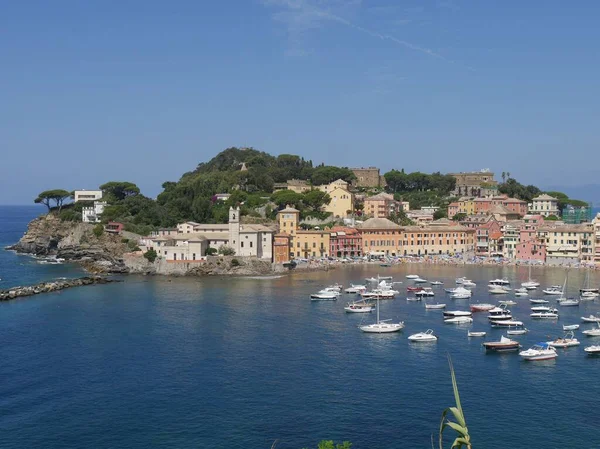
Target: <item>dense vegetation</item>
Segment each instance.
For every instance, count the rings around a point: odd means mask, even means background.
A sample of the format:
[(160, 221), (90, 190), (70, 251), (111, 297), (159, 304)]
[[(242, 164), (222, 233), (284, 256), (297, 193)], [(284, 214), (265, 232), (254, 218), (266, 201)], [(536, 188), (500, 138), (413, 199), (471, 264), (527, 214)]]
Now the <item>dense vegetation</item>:
[[(226, 223), (230, 206), (240, 206), (242, 215), (274, 219), (277, 211), (289, 204), (299, 210), (302, 218), (309, 216), (327, 220), (327, 214), (321, 212), (322, 206), (329, 203), (330, 197), (317, 189), (300, 194), (287, 190), (274, 191), (275, 185), (293, 179), (305, 181), (310, 185), (317, 186), (341, 179), (352, 183), (356, 178), (349, 168), (321, 165), (313, 166), (313, 162), (296, 155), (284, 154), (275, 156), (250, 148), (228, 148), (206, 163), (200, 163), (193, 171), (186, 173), (177, 182), (169, 181), (162, 184), (163, 190), (155, 200), (144, 196), (134, 183), (123, 181), (110, 181), (99, 187), (104, 193), (104, 200), (109, 203), (102, 215), (103, 222), (116, 221), (124, 223), (127, 230), (143, 234), (160, 227), (171, 227), (183, 221), (194, 221), (204, 223)], [(455, 177), (438, 173), (427, 174), (419, 172), (407, 173), (403, 170), (391, 170), (384, 175), (387, 184), (386, 190), (398, 200), (409, 202), (412, 210), (425, 206), (436, 206), (440, 208), (435, 218), (443, 217), (449, 203), (456, 199), (450, 195), (455, 186)], [(64, 204), (73, 193), (62, 189), (43, 191), (35, 200), (58, 213), (63, 220), (80, 221), (82, 208), (92, 206), (92, 202), (80, 201), (76, 203)], [(528, 201), (542, 192), (536, 187), (522, 185), (505, 173), (499, 188), (499, 192)], [(546, 192), (559, 199), (559, 208), (568, 205), (580, 206), (586, 203), (571, 199), (559, 192)], [(410, 224), (404, 213), (391, 218), (399, 224)], [(215, 195), (225, 193), (232, 195), (225, 201), (219, 200)], [(364, 189), (369, 195), (381, 189)]]

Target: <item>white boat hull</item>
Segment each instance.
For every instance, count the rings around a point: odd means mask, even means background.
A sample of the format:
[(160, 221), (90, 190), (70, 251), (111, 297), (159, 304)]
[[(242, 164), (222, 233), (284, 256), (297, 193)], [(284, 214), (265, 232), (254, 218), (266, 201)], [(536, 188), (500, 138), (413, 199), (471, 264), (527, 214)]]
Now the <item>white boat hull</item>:
[(367, 333), (388, 333), (397, 332), (404, 328), (404, 323), (376, 323), (371, 325), (359, 326), (360, 330)]

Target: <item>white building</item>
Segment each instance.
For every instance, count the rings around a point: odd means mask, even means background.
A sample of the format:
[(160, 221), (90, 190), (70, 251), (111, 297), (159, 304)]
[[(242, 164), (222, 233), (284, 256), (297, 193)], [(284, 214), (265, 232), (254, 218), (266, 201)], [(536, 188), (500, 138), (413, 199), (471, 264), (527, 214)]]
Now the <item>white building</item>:
[(558, 199), (557, 199), (546, 194), (542, 194), (537, 197), (532, 199), (532, 203), (528, 203), (528, 213), (530, 214), (541, 215), (545, 217), (552, 215), (559, 217), (560, 213), (558, 206)]
[(102, 190), (74, 190), (74, 202), (83, 201), (93, 201), (100, 200), (103, 196)]
[(102, 201), (94, 201), (93, 206), (87, 207), (82, 207), (82, 222), (87, 223), (96, 223), (100, 222), (101, 214), (103, 213), (107, 203)]
[[(177, 225), (177, 233), (161, 235), (147, 239), (148, 245), (154, 247), (159, 255), (169, 261), (176, 260), (201, 260), (209, 247), (217, 250), (222, 246), (227, 246), (232, 248), (239, 257), (255, 257), (261, 259), (272, 260), (273, 254), (273, 240), (274, 230), (266, 226), (250, 224), (240, 224), (240, 209), (231, 207), (229, 211), (229, 222), (225, 224), (202, 224), (194, 222), (186, 222)], [(187, 248), (184, 252), (180, 247)]]

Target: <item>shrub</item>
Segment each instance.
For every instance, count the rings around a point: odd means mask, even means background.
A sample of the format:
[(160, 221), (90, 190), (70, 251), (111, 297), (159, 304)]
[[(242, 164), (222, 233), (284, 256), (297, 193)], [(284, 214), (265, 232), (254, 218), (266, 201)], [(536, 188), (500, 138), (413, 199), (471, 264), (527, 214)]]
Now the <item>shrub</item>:
[(153, 263), (156, 259), (158, 255), (154, 249), (152, 248), (149, 249), (149, 250), (144, 253), (144, 257), (150, 262)]
[(231, 256), (235, 255), (235, 251), (233, 248), (223, 245), (221, 245), (218, 250), (218, 253), (224, 256)]
[(206, 250), (205, 254), (206, 256), (210, 256), (215, 255), (218, 253), (217, 249), (210, 247)]
[(121, 244), (122, 243), (126, 244), (129, 243), (129, 239), (127, 238), (122, 238), (121, 240)]
[(127, 244), (129, 249), (133, 251), (135, 251), (135, 248), (138, 248), (138, 246), (136, 242), (132, 240), (129, 240)]
[(100, 224), (95, 225), (93, 229), (93, 233), (98, 239), (104, 232), (104, 227), (103, 225), (99, 223)]
[(231, 260), (231, 266), (233, 267), (237, 267), (241, 265), (239, 261), (239, 260), (234, 258), (234, 259)]

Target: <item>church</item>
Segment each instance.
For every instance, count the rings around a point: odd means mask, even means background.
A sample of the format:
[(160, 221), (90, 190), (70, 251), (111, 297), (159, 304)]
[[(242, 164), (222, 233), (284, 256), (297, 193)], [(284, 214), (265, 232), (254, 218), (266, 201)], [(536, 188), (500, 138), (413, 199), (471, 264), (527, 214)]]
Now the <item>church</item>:
[(168, 231), (162, 230), (158, 232), (151, 238), (145, 239), (148, 247), (153, 247), (159, 256), (169, 261), (190, 261), (203, 260), (209, 247), (218, 250), (223, 246), (233, 249), (236, 256), (245, 257), (254, 257), (265, 260), (272, 260), (273, 254), (273, 238), (274, 230), (264, 225), (240, 223), (240, 207), (230, 207), (228, 224), (202, 224), (194, 222), (179, 223), (176, 228)]

